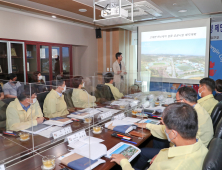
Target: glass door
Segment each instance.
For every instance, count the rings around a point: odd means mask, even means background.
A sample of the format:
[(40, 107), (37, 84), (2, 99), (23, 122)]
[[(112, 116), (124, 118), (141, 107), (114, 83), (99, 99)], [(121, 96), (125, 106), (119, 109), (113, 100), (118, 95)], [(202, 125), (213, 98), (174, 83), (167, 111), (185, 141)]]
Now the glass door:
[(28, 82), (32, 82), (36, 80), (35, 79), (33, 76), (34, 72), (37, 71), (38, 71), (37, 64), (37, 46), (35, 45), (27, 44), (26, 46), (27, 62), (27, 70), (28, 78)]
[(60, 60), (61, 62), (61, 57), (59, 56), (60, 54), (60, 47), (58, 47), (52, 46), (52, 66), (53, 80), (55, 80), (57, 76), (61, 74), (61, 69), (60, 65), (61, 67)]
[(17, 80), (21, 82), (26, 82), (25, 72), (25, 68), (24, 51), (24, 43), (22, 42), (9, 42), (10, 52), (11, 56), (10, 61), (11, 59), (11, 68), (10, 72), (15, 73), (17, 76)]
[(62, 47), (62, 63), (63, 61), (62, 65), (63, 71), (63, 75), (70, 75), (70, 56), (69, 47)]
[(0, 79), (7, 79), (8, 71), (8, 57), (7, 42), (5, 41), (0, 41)]
[(50, 74), (49, 70), (50, 66), (49, 53), (49, 46), (40, 45), (40, 70), (42, 71), (40, 71), (43, 76), (45, 77), (45, 81), (50, 81)]

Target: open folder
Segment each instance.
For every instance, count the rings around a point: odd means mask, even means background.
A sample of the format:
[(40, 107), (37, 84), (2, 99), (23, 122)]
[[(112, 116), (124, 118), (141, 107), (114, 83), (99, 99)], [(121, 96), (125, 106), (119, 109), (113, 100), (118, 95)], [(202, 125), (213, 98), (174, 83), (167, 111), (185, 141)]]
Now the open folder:
[(70, 168), (77, 170), (89, 170), (94, 168), (100, 164), (103, 163), (105, 163), (105, 161), (101, 159), (93, 160), (90, 159), (80, 155), (76, 153), (74, 153), (66, 157), (61, 160), (61, 163), (69, 167)]

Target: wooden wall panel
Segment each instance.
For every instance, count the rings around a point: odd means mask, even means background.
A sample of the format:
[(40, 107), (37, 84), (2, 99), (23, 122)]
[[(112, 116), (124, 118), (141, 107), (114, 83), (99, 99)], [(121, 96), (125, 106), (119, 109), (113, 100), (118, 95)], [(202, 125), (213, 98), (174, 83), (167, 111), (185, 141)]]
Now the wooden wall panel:
[(109, 69), (110, 67), (110, 56), (111, 58), (110, 53), (110, 42), (111, 44), (110, 39), (111, 41), (110, 36), (110, 30), (107, 30), (106, 33), (106, 72), (108, 67)]
[(113, 29), (112, 32), (112, 62), (115, 62), (116, 60), (115, 55), (118, 51), (119, 53), (120, 48), (119, 50), (119, 42), (120, 44), (119, 39), (119, 35), (120, 37), (119, 33), (119, 29)]

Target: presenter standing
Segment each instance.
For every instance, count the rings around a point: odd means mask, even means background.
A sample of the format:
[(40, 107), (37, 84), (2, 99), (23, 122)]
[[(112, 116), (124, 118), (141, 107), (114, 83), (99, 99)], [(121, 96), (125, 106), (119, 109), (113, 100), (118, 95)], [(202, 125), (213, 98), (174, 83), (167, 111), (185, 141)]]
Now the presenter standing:
[(124, 92), (124, 75), (126, 75), (127, 74), (125, 66), (125, 64), (122, 60), (123, 56), (122, 58), (122, 54), (123, 53), (119, 52), (117, 53), (116, 54), (116, 60), (113, 64), (114, 78), (115, 87), (119, 89), (120, 92)]

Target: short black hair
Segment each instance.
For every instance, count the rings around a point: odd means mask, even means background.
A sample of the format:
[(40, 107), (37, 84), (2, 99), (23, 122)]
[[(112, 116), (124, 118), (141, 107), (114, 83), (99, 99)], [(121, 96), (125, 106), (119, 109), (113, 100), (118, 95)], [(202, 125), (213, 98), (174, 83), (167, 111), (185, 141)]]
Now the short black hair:
[(221, 79), (217, 79), (216, 82), (216, 89), (218, 92), (222, 92), (222, 80)]
[(8, 74), (9, 81), (10, 80), (11, 80), (15, 78), (16, 76), (17, 78), (17, 75), (13, 73), (12, 73)]
[(118, 59), (118, 57), (119, 57), (123, 54), (121, 52), (117, 52), (116, 55), (116, 59)]
[(175, 103), (171, 104), (167, 107), (165, 109), (163, 113), (163, 121), (167, 128), (172, 130), (172, 129), (177, 131), (181, 136), (182, 138), (187, 139), (192, 139), (196, 138), (196, 136), (198, 129), (198, 119), (197, 114), (194, 108), (191, 106), (185, 103), (180, 103)]
[(206, 85), (208, 89), (208, 90), (213, 92), (215, 89), (215, 81), (212, 79), (207, 77), (200, 80), (200, 82), (201, 85)]
[(80, 84), (82, 84), (83, 77), (81, 76), (75, 76), (73, 80), (73, 86), (74, 88), (78, 88)]
[(19, 93), (18, 93), (17, 97), (19, 101), (23, 101), (27, 98), (31, 98), (29, 97), (36, 93), (36, 89), (32, 83), (32, 85), (28, 84), (29, 85), (21, 86), (19, 87), (18, 90)]
[(56, 87), (57, 89), (58, 86), (62, 86), (64, 84), (65, 80), (64, 80), (60, 77), (58, 78), (56, 79), (58, 80), (54, 80), (53, 79), (52, 84), (54, 87), (55, 88)]
[(113, 74), (111, 73), (106, 73), (104, 77), (105, 84), (106, 83), (110, 83), (111, 80), (113, 80)]
[(196, 102), (197, 102), (197, 92), (191, 87), (185, 86), (178, 89), (178, 91), (179, 95), (181, 98), (193, 103)]

